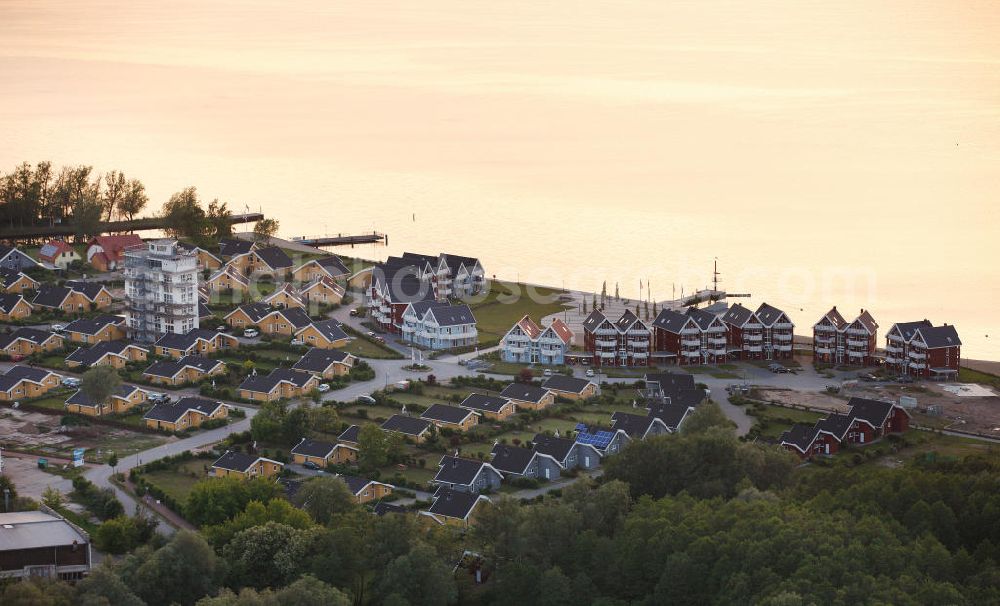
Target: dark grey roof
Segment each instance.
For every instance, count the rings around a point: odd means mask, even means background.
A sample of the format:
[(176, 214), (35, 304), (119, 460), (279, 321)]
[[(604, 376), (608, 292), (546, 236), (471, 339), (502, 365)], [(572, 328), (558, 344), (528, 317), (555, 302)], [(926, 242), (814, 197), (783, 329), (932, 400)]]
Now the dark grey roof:
[(459, 485), (471, 485), (480, 472), (486, 464), (482, 461), (445, 455), (440, 461), (438, 471), (433, 481), (436, 482)]
[(38, 368), (17, 365), (10, 368), (7, 372), (0, 376), (0, 391), (8, 391), (21, 381), (24, 380), (40, 383), (51, 374), (51, 371)]
[(351, 425), (342, 432), (338, 438), (339, 441), (346, 442), (357, 443), (360, 429), (359, 425)]
[(698, 327), (702, 330), (708, 330), (718, 319), (717, 315), (705, 310), (692, 307), (686, 309), (686, 315), (694, 320)]
[(67, 356), (66, 360), (77, 362), (83, 365), (88, 366), (92, 365), (98, 361), (108, 353), (115, 354), (121, 354), (127, 347), (132, 346), (149, 351), (144, 348), (134, 345), (122, 340), (115, 341), (101, 341), (88, 348), (79, 348)]
[(507, 398), (477, 393), (472, 393), (464, 399), (460, 405), (461, 407), (495, 413), (499, 413), (503, 407), (510, 403)]
[(848, 414), (851, 418), (867, 422), (876, 427), (881, 427), (886, 421), (894, 406), (893, 402), (886, 402), (864, 398), (852, 397), (848, 403), (850, 410)]
[[(69, 397), (66, 401), (66, 404), (71, 404), (96, 408), (100, 404), (95, 402), (80, 389)], [(133, 385), (125, 384), (120, 384), (116, 389), (113, 395), (123, 399), (128, 399), (138, 388)]]
[(567, 458), (576, 442), (570, 439), (551, 436), (546, 434), (539, 433), (535, 435), (532, 441), (537, 452), (551, 456), (561, 463)]
[(93, 302), (104, 288), (103, 284), (95, 282), (77, 281), (66, 281), (65, 286), (83, 294), (88, 299)]
[(240, 388), (259, 392), (269, 393), (280, 383), (284, 381), (289, 382), (302, 389), (313, 377), (311, 373), (299, 370), (279, 367), (274, 369), (267, 375), (249, 376), (241, 383)]
[(636, 439), (642, 439), (656, 418), (653, 414), (648, 414), (644, 416), (621, 412), (612, 413), (612, 426), (614, 430), (623, 430), (630, 437)]
[(727, 323), (738, 327), (743, 325), (753, 318), (753, 312), (740, 304), (737, 303), (730, 307), (722, 317), (722, 320)]
[(248, 316), (253, 323), (258, 323), (265, 317), (274, 311), (274, 309), (265, 303), (258, 302), (240, 305), (234, 312), (241, 309)]
[[(170, 333), (166, 333), (157, 340), (154, 345), (160, 347), (185, 351), (196, 345), (198, 340), (212, 341), (220, 336), (218, 332), (205, 329), (193, 329), (184, 334)], [(233, 339), (233, 337), (223, 334), (223, 338), (228, 338)]]
[(630, 310), (626, 309), (615, 323), (614, 323), (618, 330), (623, 332), (630, 329), (634, 323), (639, 320), (638, 316)]
[(255, 254), (272, 269), (279, 269), (290, 268), (293, 264), (291, 259), (282, 249), (272, 246), (260, 248), (255, 251)]
[(584, 321), (582, 325), (586, 331), (591, 331), (596, 330), (598, 326), (607, 320), (607, 317), (599, 310), (594, 309)]
[(849, 414), (830, 413), (827, 417), (818, 421), (815, 425), (815, 430), (820, 431), (827, 432), (834, 435), (838, 440), (842, 440), (844, 436), (852, 424), (853, 419)]
[(954, 325), (945, 325), (934, 327), (923, 327), (918, 330), (924, 342), (929, 349), (938, 348), (960, 346), (961, 343)]
[(71, 290), (68, 288), (51, 284), (42, 284), (32, 302), (33, 305), (38, 305), (46, 307), (55, 308), (60, 307), (63, 302), (70, 294)]
[(242, 472), (246, 472), (258, 459), (258, 457), (235, 451), (227, 451), (212, 464), (212, 467), (218, 467), (224, 469)]
[(436, 267), (440, 257), (438, 256), (408, 252), (403, 252), (401, 259), (405, 260), (411, 263), (416, 262), (422, 265), (425, 264), (429, 264)]
[(471, 324), (475, 324), (476, 320), (469, 306), (464, 304), (462, 305), (431, 307), (429, 311), (439, 326), (451, 326)]
[[(662, 405), (656, 406), (650, 410), (650, 415), (658, 418), (672, 431), (677, 431), (686, 415), (693, 410), (694, 405), (681, 401), (676, 401), (672, 400)], [(694, 390), (697, 391), (704, 395), (701, 390)]]
[(7, 293), (0, 293), (0, 310), (4, 313), (10, 313), (19, 302), (19, 301), (24, 300), (23, 296), (19, 294)]
[(459, 519), (465, 519), (473, 510), (481, 497), (480, 495), (472, 493), (467, 493), (453, 490), (442, 487), (436, 491), (433, 503), (427, 511), (432, 514)]
[(10, 333), (6, 334), (0, 334), (0, 349), (7, 347), (18, 339), (23, 339), (31, 342), (37, 345), (40, 345), (53, 336), (53, 333), (29, 327), (21, 327)]
[(382, 429), (388, 431), (394, 431), (413, 436), (419, 436), (431, 426), (429, 421), (419, 418), (395, 414), (384, 422), (381, 426)]
[(39, 266), (40, 264), (34, 259), (16, 247), (12, 247), (4, 245), (0, 245), (0, 261), (5, 260), (9, 255), (14, 254), (20, 260), (19, 263), (22, 267), (27, 264), (31, 267)]
[(422, 419), (437, 421), (454, 424), (461, 424), (469, 415), (476, 414), (468, 409), (441, 404), (432, 404), (421, 416)]
[(311, 457), (326, 458), (334, 451), (336, 444), (319, 440), (303, 438), (300, 442), (291, 449), (291, 453)]
[(222, 363), (221, 361), (212, 359), (197, 355), (188, 355), (176, 360), (161, 360), (154, 363), (145, 370), (144, 374), (170, 378), (175, 376), (186, 367), (192, 367), (203, 373), (208, 373)]
[(389, 513), (406, 513), (407, 511), (405, 507), (381, 500), (375, 504), (373, 508), (373, 513), (378, 516), (383, 516)]
[(314, 327), (327, 339), (331, 342), (349, 338), (349, 336), (341, 327), (339, 321), (332, 319), (327, 320), (311, 322)]
[(492, 456), (491, 463), (495, 468), (504, 473), (511, 473), (519, 475), (523, 475), (530, 464), (535, 455), (533, 450), (526, 448), (501, 444), (495, 444), (491, 452)]
[(433, 299), (433, 290), (429, 282), (425, 282), (419, 279), (420, 269), (413, 263), (398, 259), (393, 261), (391, 257), (386, 263), (375, 265), (372, 270), (372, 285), (383, 285), (388, 288), (390, 301), (394, 303), (404, 303)]
[(542, 387), (547, 389), (560, 391), (580, 394), (586, 389), (587, 385), (591, 384), (591, 381), (583, 378), (579, 378), (558, 374), (554, 374), (543, 383)]
[(109, 325), (113, 325), (124, 324), (125, 320), (122, 316), (106, 315), (103, 314), (98, 316), (90, 318), (79, 318), (69, 323), (65, 328), (65, 332), (73, 332), (88, 335), (95, 335)]
[(817, 324), (822, 323), (823, 319), (827, 319), (832, 326), (839, 330), (846, 327), (848, 323), (841, 313), (839, 311), (835, 305), (831, 310), (826, 313)]
[(376, 481), (369, 479), (351, 475), (339, 475), (338, 477), (344, 481), (350, 491), (357, 496), (369, 485)]
[(333, 363), (344, 362), (351, 356), (348, 353), (334, 349), (311, 348), (291, 367), (294, 369), (318, 373), (322, 373)]
[(253, 243), (249, 241), (236, 239), (221, 239), (219, 242), (220, 256), (229, 257), (247, 253), (252, 249)]
[(803, 453), (807, 453), (817, 434), (816, 427), (802, 424), (796, 424), (790, 429), (786, 431), (781, 435), (780, 440), (781, 444), (789, 444), (794, 446)]
[(872, 334), (875, 334), (878, 328), (878, 324), (870, 312), (863, 309), (860, 313), (856, 320), (858, 322), (865, 326)]
[(896, 323), (894, 326), (906, 342), (910, 341), (917, 331), (919, 329), (933, 327), (932, 323), (925, 319), (921, 321)]
[(6, 288), (12, 285), (23, 276), (34, 282), (34, 280), (19, 270), (7, 268), (8, 267), (0, 267), (0, 286)]
[(453, 277), (462, 265), (470, 272), (475, 266), (479, 262), (477, 258), (442, 253), (440, 256), (448, 267)]
[(297, 307), (291, 307), (275, 311), (280, 314), (296, 329), (300, 329), (305, 327), (314, 322), (305, 311), (304, 309)]
[(516, 383), (512, 383), (504, 388), (500, 395), (503, 397), (528, 402), (538, 403), (549, 393), (547, 389), (528, 384)]
[(759, 306), (755, 313), (757, 317), (764, 326), (769, 327), (776, 323), (784, 314), (786, 320), (791, 321), (783, 311), (770, 305), (765, 302)]
[(646, 373), (644, 378), (648, 388), (654, 385), (658, 386), (668, 396), (670, 392), (682, 389), (695, 389), (695, 383), (694, 376), (686, 373), (683, 374), (679, 373), (663, 372), (661, 373)]
[(671, 333), (678, 334), (682, 328), (686, 325), (691, 318), (684, 314), (670, 309), (661, 309), (652, 323), (653, 327), (661, 329)]
[(449, 307), (450, 303), (443, 301), (439, 301), (432, 299), (427, 300), (411, 302), (410, 305), (414, 312), (414, 313), (418, 318), (422, 319), (428, 310), (435, 307)]
[(199, 301), (198, 307), (198, 311), (199, 319), (208, 318), (214, 316), (212, 311), (205, 302)]
[(331, 256), (316, 259), (317, 264), (327, 270), (330, 275), (336, 277), (349, 275), (350, 273), (349, 269), (344, 264), (339, 257), (331, 255)]

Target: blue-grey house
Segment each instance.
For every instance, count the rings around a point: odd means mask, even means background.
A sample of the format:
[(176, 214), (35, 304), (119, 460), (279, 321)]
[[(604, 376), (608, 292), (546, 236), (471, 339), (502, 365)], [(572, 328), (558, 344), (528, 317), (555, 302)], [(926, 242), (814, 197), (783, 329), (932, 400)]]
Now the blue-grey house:
[(473, 346), (478, 343), (478, 332), (475, 318), (468, 305), (454, 305), (431, 301), (410, 302), (403, 314), (401, 330), (403, 340), (433, 350), (449, 349)]
[(0, 267), (13, 270), (23, 271), (41, 266), (39, 263), (28, 255), (15, 247), (4, 246), (0, 245)]
[(565, 353), (573, 341), (573, 331), (560, 319), (554, 319), (549, 326), (542, 328), (525, 314), (506, 334), (501, 341), (501, 356), (504, 361), (530, 364), (559, 365), (564, 363)]
[(533, 441), (534, 449), (538, 453), (548, 455), (557, 461), (564, 470), (581, 469), (587, 470), (597, 468), (600, 464), (602, 453), (594, 445), (580, 443), (570, 439), (541, 434), (534, 435)]
[(499, 489), (504, 475), (492, 465), (478, 460), (468, 459), (446, 455), (439, 461), (439, 469), (432, 483), (439, 486), (462, 492), (478, 493)]
[(550, 455), (540, 453), (533, 449), (502, 444), (497, 444), (493, 447), (491, 465), (509, 478), (532, 478), (548, 480), (559, 479), (561, 467), (558, 461)]

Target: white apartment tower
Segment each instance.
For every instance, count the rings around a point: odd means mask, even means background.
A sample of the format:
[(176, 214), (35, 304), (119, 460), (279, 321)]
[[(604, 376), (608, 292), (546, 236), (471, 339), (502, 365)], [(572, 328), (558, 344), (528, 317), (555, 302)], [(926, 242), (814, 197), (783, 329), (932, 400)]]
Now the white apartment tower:
[(148, 242), (142, 247), (137, 246), (125, 252), (125, 281), (128, 337), (140, 341), (153, 341), (166, 333), (184, 334), (199, 326), (198, 299), (198, 273), (196, 251), (180, 248), (175, 240), (164, 239)]

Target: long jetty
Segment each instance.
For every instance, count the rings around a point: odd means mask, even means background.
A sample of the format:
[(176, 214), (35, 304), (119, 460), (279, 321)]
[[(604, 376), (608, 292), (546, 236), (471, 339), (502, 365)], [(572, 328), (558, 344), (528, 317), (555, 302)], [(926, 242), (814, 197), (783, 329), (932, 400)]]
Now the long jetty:
[(351, 235), (323, 236), (292, 238), (294, 242), (310, 246), (318, 247), (323, 246), (339, 246), (361, 244), (371, 244), (388, 243), (388, 235), (373, 231), (371, 234)]
[[(76, 226), (71, 223), (62, 223), (53, 225), (40, 225), (0, 227), (0, 240), (22, 240), (61, 236), (72, 236), (77, 234)], [(167, 227), (165, 218), (160, 217), (134, 219), (130, 221), (121, 221), (101, 222), (96, 230), (100, 233), (161, 230)], [(264, 215), (260, 213), (244, 213), (231, 215), (228, 220), (231, 225), (256, 222), (264, 219)]]

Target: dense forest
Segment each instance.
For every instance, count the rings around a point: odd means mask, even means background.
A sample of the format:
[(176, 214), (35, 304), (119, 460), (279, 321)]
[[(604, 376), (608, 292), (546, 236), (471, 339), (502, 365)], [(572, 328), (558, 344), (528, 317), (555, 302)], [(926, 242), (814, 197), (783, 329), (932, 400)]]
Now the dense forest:
[[(375, 516), (356, 505), (340, 482), (332, 478), (312, 479), (289, 501), (268, 481), (219, 480), (200, 484), (190, 502), (200, 532), (180, 532), (168, 540), (158, 539), (102, 566), (79, 585), (23, 583), (7, 587), (2, 604), (254, 605), (281, 604), (500, 605), (750, 604), (785, 605), (828, 604), (986, 604), (1000, 602), (1000, 463), (990, 454), (956, 460), (921, 456), (897, 469), (870, 464), (797, 467), (797, 460), (770, 447), (739, 441), (714, 406), (703, 406), (682, 433), (630, 444), (619, 457), (609, 460), (603, 478), (591, 484), (581, 481), (529, 504), (497, 495), (465, 535), (410, 514)], [(477, 585), (469, 568), (457, 565), (469, 551), (475, 553), (485, 582)]]

